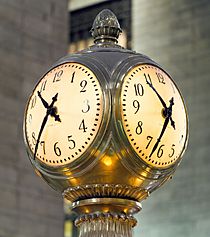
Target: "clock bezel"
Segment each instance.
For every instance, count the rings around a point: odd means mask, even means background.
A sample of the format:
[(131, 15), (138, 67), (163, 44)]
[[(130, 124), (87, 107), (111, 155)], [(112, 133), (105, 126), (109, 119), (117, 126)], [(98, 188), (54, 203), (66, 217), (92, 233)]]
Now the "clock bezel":
[[(189, 133), (188, 122), (188, 117), (185, 103), (182, 95), (179, 89), (170, 75), (161, 67), (156, 63), (148, 58), (138, 57), (134, 57), (133, 60), (126, 61), (122, 64), (120, 66), (116, 71), (115, 78), (116, 78), (115, 83), (115, 90), (114, 105), (115, 103), (114, 112), (114, 118), (116, 137), (118, 137), (117, 141), (115, 145), (118, 149), (119, 155), (126, 167), (127, 167), (133, 171), (137, 174), (141, 174), (141, 175), (149, 177), (154, 174), (165, 174), (172, 173), (181, 161), (184, 153), (186, 149), (188, 140)], [(172, 164), (166, 167), (157, 167), (153, 166), (142, 159), (140, 155), (137, 154), (131, 145), (129, 141), (125, 131), (122, 124), (122, 118), (120, 109), (121, 99), (121, 92), (124, 79), (128, 73), (136, 67), (144, 65), (150, 65), (158, 68), (167, 74), (175, 86), (182, 100), (184, 106), (186, 119), (186, 137), (183, 148), (178, 159)], [(141, 171), (144, 170), (144, 172)]]
[[(49, 175), (49, 174), (66, 178), (72, 177), (79, 174), (81, 170), (83, 173), (93, 165), (96, 163), (103, 153), (104, 148), (105, 144), (103, 141), (106, 136), (107, 131), (107, 127), (110, 121), (111, 107), (110, 105), (111, 97), (107, 80), (110, 76), (106, 70), (100, 66), (96, 60), (86, 57), (81, 58), (77, 55), (69, 57), (66, 57), (60, 60), (47, 70), (40, 78), (36, 84), (27, 102), (24, 115), (24, 122), (23, 127), (24, 141), (26, 145), (28, 154), (31, 162), (35, 167), (39, 171), (45, 175)], [(60, 66), (66, 63), (76, 63), (88, 68), (96, 77), (100, 85), (102, 91), (103, 109), (101, 122), (97, 133), (94, 139), (89, 145), (87, 150), (79, 157), (75, 160), (70, 163), (56, 166), (50, 166), (42, 161), (38, 159), (33, 159), (34, 154), (29, 145), (26, 134), (26, 115), (27, 109), (29, 105), (30, 100), (40, 82), (44, 76), (52, 70), (59, 66)], [(98, 149), (100, 146), (100, 152)]]

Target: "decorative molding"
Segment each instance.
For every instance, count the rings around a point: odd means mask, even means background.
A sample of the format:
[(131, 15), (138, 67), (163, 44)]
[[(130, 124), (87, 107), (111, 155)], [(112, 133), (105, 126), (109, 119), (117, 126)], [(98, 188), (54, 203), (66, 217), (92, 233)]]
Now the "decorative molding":
[(110, 221), (110, 223), (120, 222), (123, 223), (129, 223), (129, 224), (132, 228), (136, 226), (137, 222), (137, 220), (132, 216), (131, 215), (129, 216), (124, 213), (121, 213), (119, 214), (107, 212), (108, 213), (102, 212), (97, 213), (85, 214), (77, 218), (75, 222), (75, 225), (78, 227), (82, 224), (86, 222), (98, 222), (100, 221), (104, 223), (104, 225), (106, 221)]
[(114, 184), (89, 184), (87, 185), (83, 185), (75, 187), (70, 187), (65, 190), (64, 191), (62, 195), (65, 198), (72, 202), (74, 202), (78, 200), (82, 200), (84, 199), (105, 197), (122, 198), (129, 199), (137, 201), (141, 201), (149, 196), (149, 192), (146, 190), (138, 187), (128, 186), (130, 185)]

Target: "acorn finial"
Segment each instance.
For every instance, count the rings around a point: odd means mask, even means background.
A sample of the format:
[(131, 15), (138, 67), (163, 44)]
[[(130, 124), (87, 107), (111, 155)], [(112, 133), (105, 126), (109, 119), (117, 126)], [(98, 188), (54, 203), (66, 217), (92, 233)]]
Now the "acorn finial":
[(92, 30), (91, 28), (91, 33), (93, 37), (95, 40), (94, 41), (95, 43), (102, 42), (111, 41), (117, 44), (119, 35), (122, 31), (120, 27), (120, 25), (117, 18), (113, 12), (108, 9), (104, 9), (97, 15), (93, 23)]

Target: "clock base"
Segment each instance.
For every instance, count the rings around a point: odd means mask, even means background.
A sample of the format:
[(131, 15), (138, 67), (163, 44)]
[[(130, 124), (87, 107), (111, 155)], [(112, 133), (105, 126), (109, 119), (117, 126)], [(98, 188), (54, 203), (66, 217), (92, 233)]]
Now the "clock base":
[(79, 237), (94, 237), (98, 236), (111, 237), (133, 237), (132, 232), (133, 234), (132, 228), (136, 226), (137, 222), (133, 215), (140, 211), (142, 208), (140, 203), (135, 201), (131, 200), (116, 198), (91, 198), (93, 199), (88, 199), (77, 201), (72, 204), (72, 210), (76, 212), (80, 216), (76, 219), (75, 223), (79, 230)]

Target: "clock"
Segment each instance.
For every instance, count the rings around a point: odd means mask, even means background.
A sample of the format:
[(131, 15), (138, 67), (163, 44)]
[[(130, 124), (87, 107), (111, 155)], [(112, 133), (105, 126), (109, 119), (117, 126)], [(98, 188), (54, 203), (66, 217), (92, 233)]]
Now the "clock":
[[(107, 235), (111, 232), (115, 232), (121, 236), (127, 233), (131, 234), (136, 222), (133, 215), (141, 210), (141, 202), (172, 177), (181, 159), (187, 144), (188, 136), (188, 122), (186, 110), (181, 94), (171, 77), (152, 60), (146, 56), (124, 48), (117, 44), (118, 39), (121, 29), (116, 16), (106, 9), (99, 13), (94, 22), (91, 31), (94, 38), (94, 44), (88, 48), (74, 54), (70, 54), (58, 60), (40, 80), (33, 91), (28, 101), (24, 116), (24, 138), (29, 158), (37, 174), (41, 177), (54, 189), (61, 192), (63, 196), (71, 202), (71, 207), (78, 216), (76, 224), (80, 230), (79, 236), (92, 235)], [(112, 229), (116, 224), (120, 227), (120, 231)]]
[(130, 69), (127, 74), (123, 77), (118, 104), (120, 108), (120, 115), (122, 135), (129, 144), (132, 148), (132, 152), (142, 161), (151, 167), (158, 169), (166, 169), (172, 166), (178, 162), (185, 148), (187, 139), (188, 129), (188, 123), (186, 109), (181, 95), (175, 84), (169, 75), (157, 66), (150, 64), (139, 64)]
[(101, 125), (104, 112), (104, 97), (100, 83), (96, 75), (87, 67), (82, 64), (73, 62), (67, 62), (55, 67), (45, 74), (38, 83), (29, 99), (25, 113), (25, 121), (24, 125), (25, 135), (25, 139), (30, 151), (31, 159), (37, 161), (50, 167), (57, 167), (69, 164), (75, 161), (87, 152), (88, 148), (93, 145)]

